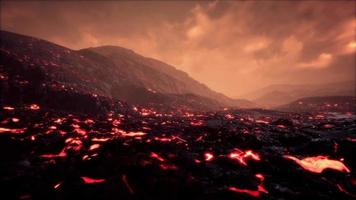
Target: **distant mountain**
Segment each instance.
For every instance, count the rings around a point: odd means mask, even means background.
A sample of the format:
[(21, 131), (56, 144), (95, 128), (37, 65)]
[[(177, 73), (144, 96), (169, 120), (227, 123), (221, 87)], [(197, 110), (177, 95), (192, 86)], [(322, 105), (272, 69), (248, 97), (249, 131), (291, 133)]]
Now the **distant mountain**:
[(4, 31), (0, 31), (1, 41), (0, 51), (1, 55), (0, 68), (1, 82), (2, 102), (8, 101), (11, 96), (18, 96), (14, 101), (24, 101), (29, 95), (42, 96), (54, 91), (61, 92), (82, 95), (89, 95), (93, 97), (101, 97), (122, 100), (132, 104), (155, 106), (181, 107), (191, 109), (217, 109), (226, 106), (236, 106), (240, 102), (246, 106), (249, 101), (234, 100), (211, 90), (207, 87), (191, 78), (185, 73), (157, 60), (141, 56), (130, 50), (119, 47), (108, 46), (86, 49), (75, 51), (43, 40)]
[(272, 91), (268, 93), (267, 93), (262, 96), (258, 98), (253, 100), (255, 102), (258, 104), (263, 106), (269, 108), (279, 105), (285, 104), (286, 103), (291, 102), (297, 98), (298, 97), (293, 96), (286, 92), (276, 91)]
[(207, 97), (213, 99), (222, 99), (226, 97), (221, 94), (214, 92), (204, 85), (196, 81), (183, 72), (176, 69), (172, 66), (151, 58), (147, 58), (135, 53), (130, 50), (115, 46), (105, 46), (93, 48), (84, 49), (79, 52), (87, 56), (90, 60), (92, 56), (87, 52), (94, 52), (107, 58), (113, 62), (119, 74), (125, 78), (125, 84), (135, 85), (140, 87), (144, 87), (150, 91), (159, 93), (178, 94), (194, 94)]
[(188, 74), (182, 71), (178, 70), (174, 67), (158, 60), (152, 58), (148, 58), (135, 53), (131, 50), (116, 46), (102, 46), (100, 47), (90, 48), (79, 51), (85, 55), (91, 54), (88, 52), (94, 52), (103, 56), (111, 60), (115, 65), (118, 70), (120, 70), (120, 74), (124, 75), (127, 84), (141, 86), (139, 87), (144, 87), (150, 91), (165, 94), (193, 94), (215, 100), (226, 106), (245, 107), (253, 107), (256, 105), (248, 100), (240, 99), (231, 99), (220, 93), (214, 91), (190, 77)]
[(281, 84), (275, 85), (271, 85), (266, 87), (244, 95), (244, 97), (251, 100), (259, 105), (269, 108), (277, 107), (286, 104), (290, 103), (298, 99), (306, 97), (317, 96), (355, 96), (356, 94), (355, 86), (356, 86), (354, 81), (345, 81), (343, 82), (339, 82), (323, 84), (319, 84), (311, 85), (313, 84), (297, 85)]
[(299, 112), (314, 112), (319, 111), (342, 112), (354, 112), (356, 109), (356, 97), (354, 96), (324, 96), (320, 97), (308, 97), (299, 99), (291, 103), (281, 106), (277, 107), (278, 110), (286, 111)]

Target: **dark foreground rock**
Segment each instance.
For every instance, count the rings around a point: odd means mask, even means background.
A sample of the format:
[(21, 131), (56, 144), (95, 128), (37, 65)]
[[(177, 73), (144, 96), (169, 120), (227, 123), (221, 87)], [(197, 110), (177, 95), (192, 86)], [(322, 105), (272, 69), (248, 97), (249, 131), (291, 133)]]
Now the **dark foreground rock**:
[(356, 147), (356, 129), (355, 116), (348, 112), (341, 118), (326, 113), (308, 114), (296, 114), (256, 111), (228, 111), (209, 113), (158, 113), (152, 110), (131, 107), (124, 112), (108, 112), (104, 115), (82, 115), (46, 109), (38, 105), (28, 105), (12, 106), (5, 105), (1, 108), (0, 121), (0, 185), (2, 192), (2, 199), (257, 199), (355, 199), (356, 189), (356, 161), (355, 157)]

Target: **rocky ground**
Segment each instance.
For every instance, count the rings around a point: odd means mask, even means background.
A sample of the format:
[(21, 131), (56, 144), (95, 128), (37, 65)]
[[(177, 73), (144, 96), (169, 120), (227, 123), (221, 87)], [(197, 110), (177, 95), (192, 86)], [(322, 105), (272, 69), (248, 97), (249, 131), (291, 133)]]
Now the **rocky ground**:
[(194, 113), (183, 112), (175, 113), (158, 113), (149, 109), (133, 107), (121, 112), (109, 112), (104, 115), (86, 115), (50, 110), (36, 104), (16, 105), (5, 105), (0, 108), (0, 183), (3, 199), (257, 199), (356, 199), (356, 161), (354, 153), (356, 152), (356, 116), (352, 113), (330, 113), (296, 114), (259, 110), (225, 110), (220, 112)]

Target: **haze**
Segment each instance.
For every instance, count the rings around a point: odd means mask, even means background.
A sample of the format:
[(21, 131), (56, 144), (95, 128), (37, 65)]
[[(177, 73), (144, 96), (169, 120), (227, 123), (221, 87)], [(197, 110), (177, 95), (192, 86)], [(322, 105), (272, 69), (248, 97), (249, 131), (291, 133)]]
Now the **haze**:
[(144, 56), (156, 58), (172, 65), (213, 89), (232, 97), (242, 96), (247, 93), (271, 84), (315, 84), (355, 80), (355, 51), (356, 47), (355, 34), (356, 27), (355, 10), (355, 1), (305, 1), (301, 2), (283, 1), (267, 1), (263, 2), (251, 1), (203, 1), (199, 2), (187, 1), (152, 1), (148, 2), (132, 1), (117, 2), (105, 1), (100, 2), (92, 1), (88, 2), (74, 1), (62, 2), (58, 1), (50, 2), (1, 2), (1, 29), (37, 37), (74, 49), (105, 45), (116, 45), (131, 49)]

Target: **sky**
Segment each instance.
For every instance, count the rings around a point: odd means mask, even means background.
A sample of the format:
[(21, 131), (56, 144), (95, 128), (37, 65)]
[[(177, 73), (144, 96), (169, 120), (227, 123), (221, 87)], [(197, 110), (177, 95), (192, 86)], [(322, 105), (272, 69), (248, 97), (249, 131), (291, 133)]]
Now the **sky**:
[(125, 1), (28, 1), (1, 1), (0, 24), (1, 29), (41, 38), (73, 49), (77, 49), (105, 45), (116, 45), (131, 49), (144, 56), (158, 59), (186, 72), (192, 77), (212, 89), (232, 97), (241, 97), (245, 94), (272, 84), (317, 84), (355, 80), (356, 24), (356, 1), (269, 1)]

